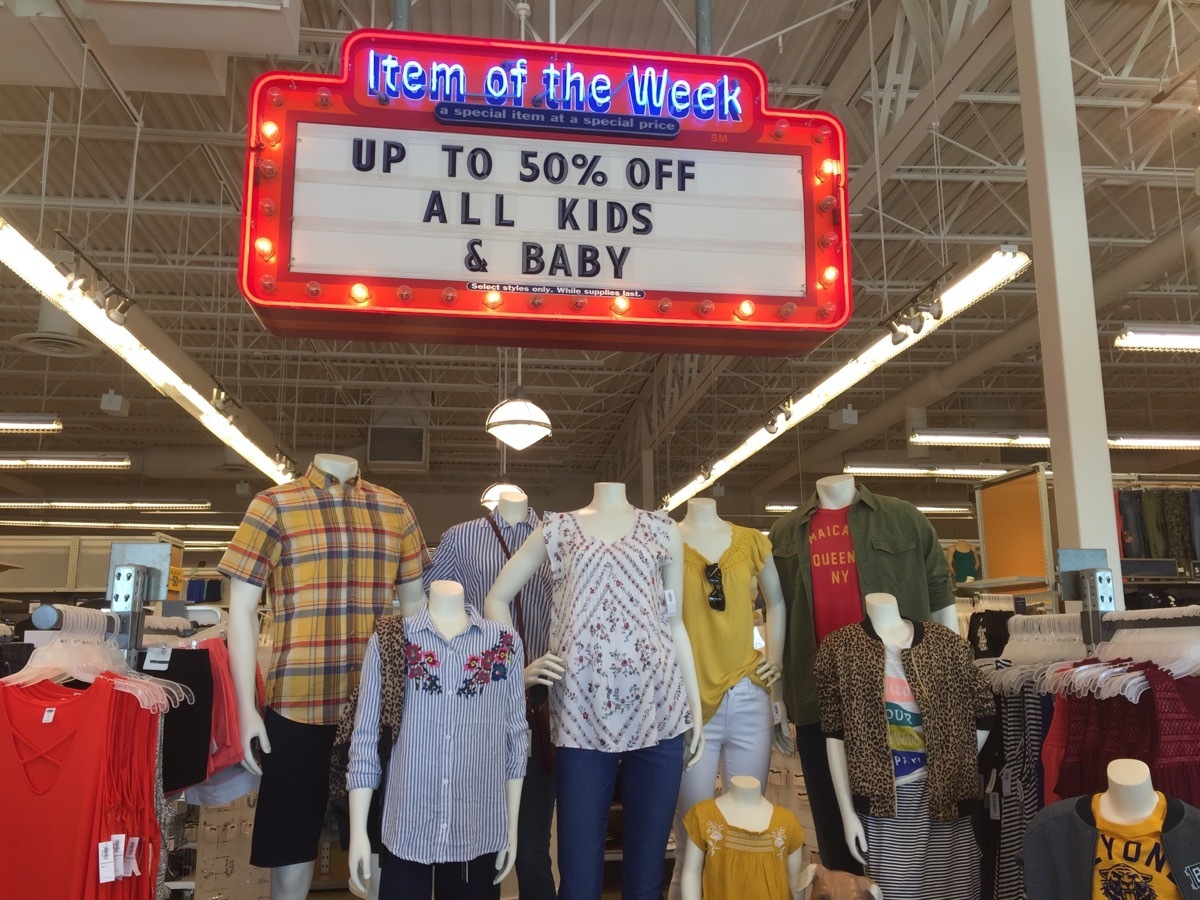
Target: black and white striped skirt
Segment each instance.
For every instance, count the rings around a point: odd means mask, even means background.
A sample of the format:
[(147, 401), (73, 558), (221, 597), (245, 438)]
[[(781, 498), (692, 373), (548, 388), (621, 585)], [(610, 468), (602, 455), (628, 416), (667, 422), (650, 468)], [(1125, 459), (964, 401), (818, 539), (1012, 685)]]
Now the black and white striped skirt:
[(911, 783), (897, 786), (897, 817), (887, 819), (860, 814), (868, 847), (867, 873), (882, 889), (885, 900), (980, 900), (980, 853), (969, 816), (949, 823), (934, 821), (928, 816), (928, 787), (926, 779)]

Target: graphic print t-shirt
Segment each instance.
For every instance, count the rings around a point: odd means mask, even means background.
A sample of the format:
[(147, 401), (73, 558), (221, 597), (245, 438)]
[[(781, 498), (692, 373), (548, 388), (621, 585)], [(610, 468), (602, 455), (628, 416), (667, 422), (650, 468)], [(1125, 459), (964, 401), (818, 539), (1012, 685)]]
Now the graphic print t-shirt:
[(856, 559), (848, 524), (849, 508), (835, 510), (818, 508), (810, 521), (809, 529), (813, 598), (814, 629), (818, 645), (830, 632), (847, 625), (862, 621), (863, 611)]
[(1100, 814), (1100, 794), (1092, 797), (1092, 809), (1098, 832), (1092, 895), (1093, 900), (1179, 900), (1183, 897), (1175, 884), (1161, 839), (1167, 804), (1164, 794), (1158, 792), (1158, 801), (1154, 811), (1146, 820), (1129, 825), (1109, 822)]
[(900, 648), (885, 644), (886, 655), (885, 668), (885, 705), (888, 722), (888, 739), (893, 761), (894, 775), (897, 784), (907, 784), (925, 777), (927, 770), (927, 754), (922, 715), (917, 705), (901, 661)]

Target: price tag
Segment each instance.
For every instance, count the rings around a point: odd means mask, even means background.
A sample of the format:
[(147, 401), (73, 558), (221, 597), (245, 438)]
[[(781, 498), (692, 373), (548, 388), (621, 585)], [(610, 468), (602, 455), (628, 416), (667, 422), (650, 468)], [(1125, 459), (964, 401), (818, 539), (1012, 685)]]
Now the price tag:
[(140, 876), (141, 874), (137, 861), (137, 849), (140, 841), (140, 837), (129, 837), (127, 844), (123, 864), (123, 870), (126, 876)]
[(776, 726), (782, 724), (782, 710), (780, 702), (772, 702), (772, 708), (773, 722)]
[(50, 707), (45, 709), (41, 722), (44, 724), (48, 724), (52, 722), (56, 713), (56, 707)]
[(1001, 816), (1001, 804), (1000, 795), (995, 792), (988, 793), (989, 815), (992, 820), (1000, 820)]
[(99, 870), (99, 882), (103, 884), (112, 882), (116, 880), (113, 843), (110, 841), (99, 842), (98, 848)]
[(114, 834), (111, 838), (111, 842), (113, 846), (113, 858), (114, 872), (117, 879), (125, 877), (124, 865), (126, 849), (126, 834)]
[(666, 600), (667, 613), (669, 618), (675, 616), (677, 612), (677, 603), (675, 593), (672, 589), (666, 589), (664, 592)]
[(151, 647), (147, 650), (143, 668), (146, 671), (165, 671), (168, 667), (172, 652), (172, 648), (168, 646), (160, 646)]
[(1002, 792), (1003, 796), (1010, 796), (1012, 792), (1012, 778), (1011, 771), (1007, 768), (1005, 768), (1002, 773), (1001, 779), (1002, 783)]

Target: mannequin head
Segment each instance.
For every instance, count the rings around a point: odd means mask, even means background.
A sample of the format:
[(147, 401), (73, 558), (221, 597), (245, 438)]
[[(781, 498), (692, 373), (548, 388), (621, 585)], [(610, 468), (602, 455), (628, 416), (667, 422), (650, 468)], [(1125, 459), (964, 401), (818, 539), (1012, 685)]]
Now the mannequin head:
[(502, 492), (499, 497), (495, 511), (497, 516), (510, 525), (515, 525), (525, 520), (528, 515), (528, 496), (519, 492)]
[(816, 490), (819, 507), (826, 509), (843, 509), (851, 505), (857, 497), (857, 488), (852, 475), (841, 474), (821, 478), (816, 483)]

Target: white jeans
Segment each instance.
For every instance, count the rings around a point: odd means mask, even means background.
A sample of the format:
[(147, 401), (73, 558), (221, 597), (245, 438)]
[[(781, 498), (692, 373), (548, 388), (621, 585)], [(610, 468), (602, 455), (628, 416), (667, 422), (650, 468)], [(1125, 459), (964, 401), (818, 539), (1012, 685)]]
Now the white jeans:
[(745, 676), (728, 690), (710, 721), (704, 725), (704, 751), (698, 762), (683, 774), (676, 809), (674, 831), (676, 843), (675, 862), (669, 896), (670, 900), (679, 900), (683, 854), (689, 840), (682, 818), (695, 803), (713, 797), (719, 766), (724, 789), (728, 789), (729, 778), (740, 774), (758, 778), (765, 791), (771, 755), (773, 726), (769, 693)]

